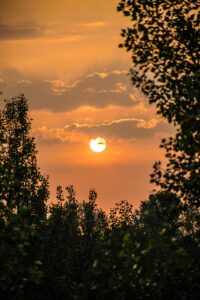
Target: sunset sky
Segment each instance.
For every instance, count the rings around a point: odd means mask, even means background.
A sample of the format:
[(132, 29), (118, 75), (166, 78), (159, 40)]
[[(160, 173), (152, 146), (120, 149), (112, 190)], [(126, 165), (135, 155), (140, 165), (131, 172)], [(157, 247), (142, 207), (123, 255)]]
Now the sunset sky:
[[(155, 161), (161, 159), (163, 154), (159, 147), (160, 138), (172, 133), (172, 129), (156, 115), (154, 107), (148, 105), (148, 101), (141, 92), (133, 87), (127, 74), (131, 65), (131, 54), (117, 47), (121, 41), (120, 30), (128, 25), (128, 19), (116, 11), (118, 1), (112, 0), (76, 0), (33, 0), (2, 0), (0, 6), (0, 55), (1, 59), (0, 70), (0, 89), (3, 93), (0, 97), (0, 106), (3, 107), (3, 99), (24, 93), (29, 100), (30, 114), (33, 119), (32, 128), (32, 133), (36, 138), (38, 152), (38, 161), (42, 173), (50, 175), (51, 200), (55, 199), (55, 187), (60, 184), (64, 186), (73, 184), (77, 192), (78, 200), (87, 200), (89, 188), (95, 188), (98, 194), (98, 205), (106, 210), (122, 199), (127, 199), (137, 207), (141, 200), (146, 200), (149, 192), (155, 187), (149, 184), (149, 176)], [(97, 136), (104, 137), (107, 144), (106, 150), (101, 153), (94, 153), (89, 148), (90, 139)]]

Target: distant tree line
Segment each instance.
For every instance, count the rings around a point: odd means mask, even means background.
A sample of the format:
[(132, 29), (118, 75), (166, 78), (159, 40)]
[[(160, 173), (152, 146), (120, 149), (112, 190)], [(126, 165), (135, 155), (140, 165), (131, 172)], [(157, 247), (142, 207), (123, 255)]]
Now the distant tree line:
[(49, 191), (48, 177), (42, 175), (37, 164), (37, 153), (34, 138), (30, 137), (31, 121), (28, 116), (28, 106), (26, 98), (22, 95), (18, 97), (6, 100), (4, 109), (0, 111), (0, 299), (5, 300), (81, 299), (146, 300), (200, 300), (200, 182), (199, 178), (200, 162), (200, 101), (199, 77), (200, 73), (199, 62), (199, 26), (200, 18), (198, 1), (186, 0), (165, 0), (137, 1), (121, 0), (117, 9), (131, 18), (132, 27), (122, 31), (125, 42), (121, 46), (132, 52), (133, 67), (131, 73), (132, 82), (141, 89), (157, 107), (160, 115), (174, 124), (177, 131), (174, 137), (162, 140), (161, 146), (165, 149), (168, 161), (165, 171), (159, 161), (155, 165), (151, 180), (158, 185), (159, 190), (153, 192), (146, 201), (142, 201), (139, 209), (134, 210), (131, 204), (124, 200), (120, 202), (107, 214), (97, 207), (97, 194), (95, 190), (91, 190), (87, 201), (78, 201), (73, 186), (57, 187), (57, 198), (54, 204), (48, 205)]

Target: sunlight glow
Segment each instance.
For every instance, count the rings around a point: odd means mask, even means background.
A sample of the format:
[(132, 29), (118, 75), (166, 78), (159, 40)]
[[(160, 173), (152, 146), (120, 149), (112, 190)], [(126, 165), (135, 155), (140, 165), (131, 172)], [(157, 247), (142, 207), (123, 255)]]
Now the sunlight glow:
[(89, 143), (90, 149), (94, 152), (98, 152), (96, 153), (102, 152), (104, 151), (106, 147), (106, 143), (105, 139), (101, 137), (97, 137), (96, 139), (91, 139)]

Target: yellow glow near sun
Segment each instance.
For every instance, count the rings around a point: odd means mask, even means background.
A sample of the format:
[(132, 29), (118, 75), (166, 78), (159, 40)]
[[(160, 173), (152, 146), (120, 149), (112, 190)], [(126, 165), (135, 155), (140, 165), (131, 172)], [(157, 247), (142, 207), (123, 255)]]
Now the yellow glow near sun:
[(89, 143), (90, 149), (94, 152), (102, 152), (104, 151), (106, 147), (106, 143), (105, 139), (101, 137), (97, 137), (96, 139), (91, 139)]

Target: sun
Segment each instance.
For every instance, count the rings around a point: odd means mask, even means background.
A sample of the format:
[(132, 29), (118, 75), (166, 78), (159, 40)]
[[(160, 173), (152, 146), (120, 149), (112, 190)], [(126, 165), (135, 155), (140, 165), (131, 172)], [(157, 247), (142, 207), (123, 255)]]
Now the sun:
[(101, 137), (97, 137), (96, 139), (91, 139), (89, 143), (90, 149), (94, 152), (98, 152), (96, 153), (103, 152), (106, 148), (106, 143), (105, 139)]

